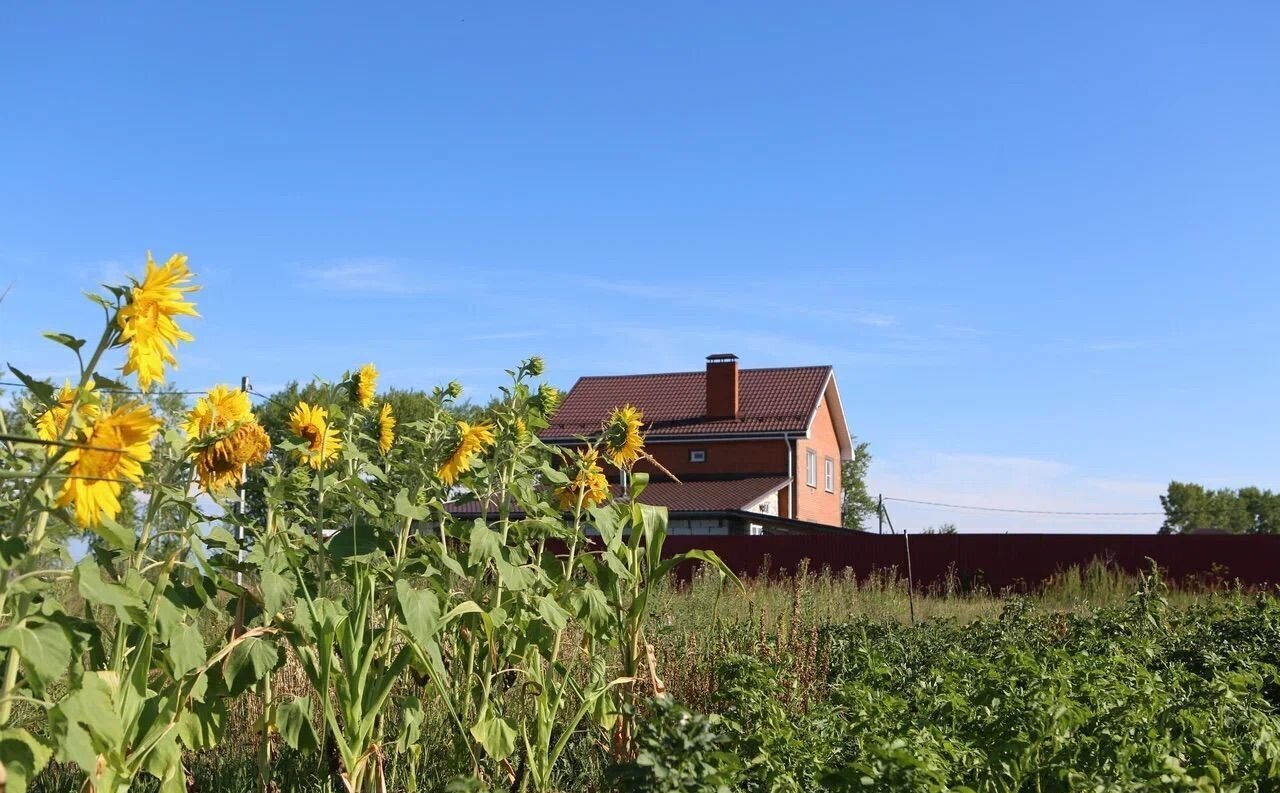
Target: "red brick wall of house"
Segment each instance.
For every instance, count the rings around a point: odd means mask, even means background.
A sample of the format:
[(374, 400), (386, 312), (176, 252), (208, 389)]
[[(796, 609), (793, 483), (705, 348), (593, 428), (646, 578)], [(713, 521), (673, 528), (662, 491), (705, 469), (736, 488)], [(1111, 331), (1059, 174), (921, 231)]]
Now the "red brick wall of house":
[[(796, 440), (795, 479), (797, 483), (796, 506), (797, 519), (832, 525), (840, 525), (840, 505), (841, 493), (840, 470), (840, 450), (834, 422), (824, 394), (818, 408), (809, 437)], [(815, 486), (811, 487), (806, 483), (806, 462), (808, 449), (813, 449), (816, 453)], [(833, 487), (831, 492), (826, 491), (824, 467), (826, 460), (831, 460), (833, 468)]]
[[(715, 441), (688, 443), (671, 443), (649, 442), (645, 450), (678, 477), (712, 476), (722, 474), (761, 476), (776, 475), (785, 476), (788, 472), (786, 443), (780, 439), (752, 441)], [(705, 450), (707, 459), (703, 464), (688, 461), (692, 450)], [(642, 462), (635, 469), (653, 474), (659, 473), (650, 463)]]

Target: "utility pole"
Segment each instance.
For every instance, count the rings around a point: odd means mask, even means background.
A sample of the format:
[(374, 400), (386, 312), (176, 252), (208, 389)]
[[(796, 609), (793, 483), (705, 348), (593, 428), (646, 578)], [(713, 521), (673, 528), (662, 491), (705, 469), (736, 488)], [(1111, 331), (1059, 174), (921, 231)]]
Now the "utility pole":
[[(242, 519), (245, 513), (247, 465), (242, 465), (236, 512)], [(243, 546), (245, 535), (242, 521), (238, 521), (235, 527), (235, 537), (238, 549), (238, 561), (243, 562), (245, 556)], [(241, 380), (241, 391), (247, 394), (250, 390), (249, 376), (245, 375)], [(243, 584), (243, 573), (238, 569), (236, 573), (236, 582), (239, 587)]]
[(882, 494), (878, 494), (877, 504), (878, 526), (878, 533), (883, 535), (884, 519), (884, 515), (883, 498)]

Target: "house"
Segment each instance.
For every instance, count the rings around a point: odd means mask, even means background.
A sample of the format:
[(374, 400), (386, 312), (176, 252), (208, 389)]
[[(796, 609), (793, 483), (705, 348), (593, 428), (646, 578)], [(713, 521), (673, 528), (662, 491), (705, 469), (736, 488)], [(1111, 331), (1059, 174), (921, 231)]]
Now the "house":
[[(652, 481), (641, 500), (669, 508), (671, 534), (757, 534), (839, 530), (841, 520), (841, 462), (852, 459), (853, 448), (831, 366), (740, 369), (735, 354), (708, 355), (705, 371), (584, 377), (577, 381), (540, 436), (547, 444), (574, 445), (595, 434), (613, 409), (629, 404), (643, 411), (647, 451), (662, 467), (643, 460), (634, 469), (648, 473)], [(610, 471), (611, 481), (618, 482), (621, 472)]]

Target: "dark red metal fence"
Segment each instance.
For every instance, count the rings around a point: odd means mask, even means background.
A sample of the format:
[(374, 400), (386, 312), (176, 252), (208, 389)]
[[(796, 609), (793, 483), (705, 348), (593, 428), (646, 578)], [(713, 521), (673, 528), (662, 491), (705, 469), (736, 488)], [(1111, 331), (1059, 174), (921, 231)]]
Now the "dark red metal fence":
[[(1148, 569), (1152, 559), (1169, 580), (1227, 583), (1237, 580), (1251, 586), (1280, 584), (1280, 535), (1180, 535), (1024, 534), (957, 534), (949, 535), (910, 535), (913, 581), (920, 586), (940, 585), (950, 577), (964, 587), (980, 584), (997, 590), (1008, 587), (1031, 588), (1074, 565), (1083, 568), (1098, 559), (1130, 574)], [(907, 571), (906, 544), (903, 535), (851, 534), (846, 535), (698, 536), (669, 536), (665, 550), (669, 555), (694, 548), (713, 550), (740, 576), (756, 576), (767, 566), (771, 575), (784, 575), (794, 571), (804, 558), (813, 572), (828, 566), (834, 573), (849, 567), (859, 577), (893, 568), (903, 578)]]

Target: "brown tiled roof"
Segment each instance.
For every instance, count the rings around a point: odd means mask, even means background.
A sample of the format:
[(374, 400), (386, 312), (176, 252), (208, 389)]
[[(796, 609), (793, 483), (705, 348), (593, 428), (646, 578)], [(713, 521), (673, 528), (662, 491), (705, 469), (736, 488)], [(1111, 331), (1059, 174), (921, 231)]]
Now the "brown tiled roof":
[(762, 499), (789, 483), (788, 477), (750, 477), (741, 479), (683, 482), (665, 481), (651, 482), (638, 499), (642, 503), (666, 507), (671, 512), (720, 511), (734, 511), (754, 508)]
[(804, 432), (831, 371), (831, 366), (744, 369), (739, 372), (740, 417), (736, 419), (707, 419), (705, 402), (705, 371), (637, 375), (584, 377), (578, 380), (552, 418), (551, 424), (540, 436), (545, 439), (567, 439), (596, 434), (612, 409), (629, 404), (639, 408), (644, 415), (645, 434), (652, 437), (693, 435)]

